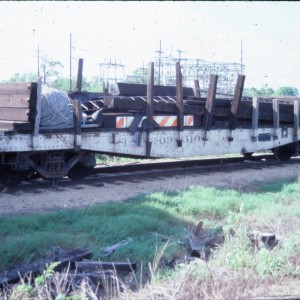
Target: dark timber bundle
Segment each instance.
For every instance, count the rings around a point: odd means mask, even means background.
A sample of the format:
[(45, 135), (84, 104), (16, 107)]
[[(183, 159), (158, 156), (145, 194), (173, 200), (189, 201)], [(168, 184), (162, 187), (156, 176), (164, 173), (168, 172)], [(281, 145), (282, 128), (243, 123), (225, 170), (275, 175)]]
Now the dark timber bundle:
[(5, 130), (28, 130), (32, 129), (32, 122), (36, 113), (36, 97), (37, 83), (10, 83), (9, 84), (3, 83), (0, 86), (0, 129)]
[[(132, 84), (134, 85), (119, 83), (119, 96), (114, 96), (100, 97), (96, 100), (83, 103), (85, 112), (89, 114), (100, 109), (104, 116), (112, 114), (139, 113), (146, 115), (147, 109), (147, 99), (145, 85)], [(297, 98), (259, 98), (258, 115), (259, 125), (261, 126), (273, 124), (274, 99), (278, 99), (279, 109), (279, 119), (281, 125), (293, 125), (294, 119), (293, 115), (294, 111), (294, 102)], [(176, 103), (176, 87), (165, 87), (157, 86), (154, 90), (153, 112), (156, 114), (176, 114), (178, 110)], [(211, 109), (212, 127), (228, 127), (228, 125), (233, 108), (236, 105), (234, 101), (234, 96), (231, 97), (215, 98)], [(187, 88), (183, 93), (183, 113), (186, 115), (194, 115), (198, 122), (195, 123), (199, 126), (203, 126), (203, 117), (207, 110), (207, 97), (196, 97), (191, 95), (190, 90), (193, 90)], [(236, 109), (236, 127), (251, 127), (253, 112), (253, 102), (251, 97), (239, 97), (241, 98)], [(121, 94), (127, 94), (129, 90), (133, 94), (130, 96)], [(167, 96), (166, 92), (171, 92)]]

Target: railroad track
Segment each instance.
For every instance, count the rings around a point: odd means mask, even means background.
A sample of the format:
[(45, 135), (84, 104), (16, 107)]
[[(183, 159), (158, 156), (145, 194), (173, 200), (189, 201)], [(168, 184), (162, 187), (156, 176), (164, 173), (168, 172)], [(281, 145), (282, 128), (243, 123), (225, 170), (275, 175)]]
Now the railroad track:
[(275, 166), (282, 166), (289, 164), (300, 163), (300, 157), (296, 157), (284, 162), (276, 160), (273, 155), (270, 154), (266, 155), (259, 155), (249, 158), (239, 157), (221, 158), (175, 161), (169, 162), (147, 163), (130, 164), (110, 167), (96, 167), (93, 172), (93, 175), (86, 179), (91, 180), (98, 178), (104, 182), (107, 181), (116, 180), (120, 178), (126, 178), (126, 180), (137, 177), (139, 178), (144, 177), (149, 177), (157, 175), (164, 176), (168, 176), (176, 174), (182, 174), (205, 173), (226, 171), (229, 172), (234, 172), (235, 170), (250, 169), (260, 169)]
[(265, 163), (270, 164), (271, 162), (275, 164), (281, 163), (274, 159), (274, 154), (269, 154), (265, 155), (261, 155), (253, 156), (248, 158), (242, 157), (236, 157), (218, 158), (206, 159), (180, 160), (164, 162), (138, 163), (114, 166), (107, 166), (103, 167), (99, 166), (95, 167), (92, 174), (105, 174), (125, 172), (146, 171), (158, 171), (165, 172), (169, 170), (172, 172), (175, 169), (200, 168), (204, 167), (213, 168), (224, 166), (228, 166), (230, 164), (242, 164), (246, 163), (250, 164)]
[(300, 157), (283, 162), (276, 161), (269, 156), (254, 157), (252, 161), (241, 158), (216, 159), (182, 162), (175, 162), (149, 164), (144, 163), (113, 167), (97, 167), (94, 173), (82, 181), (77, 181), (63, 178), (53, 182), (40, 179), (33, 179), (25, 181), (14, 187), (0, 187), (0, 215), (31, 214), (69, 208), (88, 207), (95, 204), (110, 201), (122, 201), (140, 194), (158, 191), (163, 192), (178, 189), (185, 189), (190, 186), (200, 185), (207, 186), (217, 186), (247, 190), (252, 184), (257, 185), (257, 180), (271, 179), (271, 183), (283, 178), (290, 178), (300, 176), (299, 169)]
[(213, 172), (233, 172), (237, 170), (248, 169), (260, 169), (275, 166), (283, 166), (287, 164), (300, 164), (300, 157), (291, 158), (290, 160), (282, 162), (276, 160), (273, 155), (269, 154), (265, 155), (259, 155), (248, 158), (240, 157), (218, 158), (208, 159), (186, 160), (170, 161), (166, 162), (138, 163), (113, 166), (96, 166), (91, 175), (82, 180), (78, 181), (71, 180), (67, 178), (61, 178), (54, 181), (50, 181), (38, 179), (34, 179), (28, 180), (15, 187), (10, 187), (9, 191), (39, 188), (75, 186), (83, 183), (87, 185), (90, 184), (112, 182), (122, 179), (124, 181), (128, 181), (136, 179), (142, 180), (144, 178), (145, 180), (150, 177), (158, 178), (160, 176), (170, 176), (186, 174), (190, 175), (195, 174), (205, 174)]

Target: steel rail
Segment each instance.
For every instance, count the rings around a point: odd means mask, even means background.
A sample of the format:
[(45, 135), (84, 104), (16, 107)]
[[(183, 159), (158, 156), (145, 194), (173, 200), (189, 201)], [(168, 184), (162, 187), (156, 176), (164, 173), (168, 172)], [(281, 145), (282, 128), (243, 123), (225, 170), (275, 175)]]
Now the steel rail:
[(187, 168), (199, 166), (218, 165), (233, 163), (254, 162), (258, 162), (264, 160), (273, 160), (275, 159), (273, 154), (266, 154), (264, 155), (260, 155), (252, 156), (248, 158), (244, 157), (230, 157), (220, 158), (222, 157), (208, 159), (204, 158), (200, 159), (184, 160), (169, 161), (145, 163), (133, 163), (125, 164), (114, 166), (104, 166), (98, 165), (93, 169), (93, 174), (104, 174), (111, 173), (128, 172), (159, 169), (158, 170), (178, 168)]
[(135, 164), (135, 165), (130, 164), (126, 165), (109, 167), (97, 167), (91, 175), (82, 180), (77, 181), (66, 178), (61, 178), (54, 181), (35, 179), (28, 180), (15, 187), (10, 187), (9, 191), (22, 191), (31, 190), (34, 188), (59, 188), (65, 186), (76, 186), (81, 184), (100, 184), (99, 187), (104, 184), (120, 180), (129, 182), (137, 178), (140, 180), (151, 178), (159, 180), (160, 177), (165, 176), (203, 174), (207, 174), (217, 172), (234, 172), (238, 170), (249, 169), (259, 169), (277, 166), (284, 167), (285, 165), (296, 164), (300, 164), (300, 157), (291, 158), (290, 160), (282, 162), (275, 159), (273, 155), (261, 155), (257, 156), (254, 156), (249, 159), (242, 157), (220, 158), (184, 161), (156, 163)]

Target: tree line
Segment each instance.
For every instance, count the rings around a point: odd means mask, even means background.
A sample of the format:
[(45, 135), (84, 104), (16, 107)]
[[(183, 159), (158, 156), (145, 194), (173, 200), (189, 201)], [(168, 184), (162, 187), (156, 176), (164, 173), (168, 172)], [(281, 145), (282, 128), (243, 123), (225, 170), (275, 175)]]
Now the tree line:
[(251, 87), (253, 88), (248, 88), (244, 89), (243, 95), (246, 96), (262, 96), (260, 97), (267, 96), (271, 97), (274, 96), (280, 96), (278, 97), (285, 96), (298, 96), (299, 94), (299, 92), (297, 88), (288, 86), (279, 87), (279, 88), (275, 90), (267, 85), (268, 84), (264, 84), (261, 88), (257, 88)]
[[(76, 78), (62, 77), (60, 76), (60, 72), (63, 67), (62, 63), (58, 61), (52, 61), (44, 57), (40, 65), (40, 75), (43, 79), (43, 83), (51, 87), (67, 92), (73, 91), (73, 86), (75, 86)], [(299, 92), (297, 88), (288, 86), (279, 87), (279, 88), (275, 90), (266, 84), (264, 84), (261, 88), (257, 88), (253, 87), (249, 88), (245, 88), (243, 94), (245, 96), (290, 96), (298, 96)], [(105, 87), (107, 83), (101, 82), (98, 76), (94, 76), (89, 79), (83, 77), (82, 84), (82, 90), (93, 92), (97, 92), (104, 91)], [(36, 81), (38, 76), (36, 73), (31, 72), (27, 73), (16, 73), (9, 79), (1, 82), (29, 82)], [(134, 82), (134, 79), (139, 77), (141, 71), (138, 69), (132, 72), (132, 74), (127, 76), (131, 83), (139, 83), (141, 82)]]

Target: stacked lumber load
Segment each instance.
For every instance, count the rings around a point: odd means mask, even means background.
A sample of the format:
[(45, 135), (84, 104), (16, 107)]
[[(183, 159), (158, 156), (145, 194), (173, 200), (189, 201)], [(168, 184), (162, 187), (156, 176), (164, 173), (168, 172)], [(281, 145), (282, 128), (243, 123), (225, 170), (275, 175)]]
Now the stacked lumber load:
[(33, 121), (36, 114), (37, 85), (37, 83), (2, 83), (0, 86), (0, 130), (8, 131), (13, 130), (17, 130), (24, 131), (33, 129)]
[[(83, 111), (88, 115), (100, 110), (107, 118), (114, 114), (134, 114), (139, 113), (143, 115), (147, 115), (147, 104), (146, 85), (118, 83), (119, 95), (98, 97), (99, 99), (82, 103)], [(272, 126), (274, 119), (274, 101), (277, 101), (279, 109), (279, 115), (280, 125), (289, 126), (293, 126), (294, 122), (294, 101), (299, 100), (300, 98), (292, 97), (259, 97), (257, 100), (259, 104), (258, 107), (258, 116), (259, 126)], [(176, 103), (176, 87), (154, 86), (154, 97), (153, 108), (154, 114), (176, 114), (178, 110)], [(216, 95), (211, 108), (212, 120), (212, 127), (221, 128), (227, 128), (228, 126), (233, 107), (237, 105), (233, 95), (224, 97)], [(207, 97), (194, 97), (192, 88), (185, 88), (183, 91), (183, 113), (186, 115), (193, 115), (196, 120), (195, 125), (200, 128), (204, 126), (204, 116), (207, 110)], [(238, 107), (236, 107), (236, 127), (240, 127), (247, 128), (251, 127), (253, 115), (253, 98), (240, 95), (240, 99), (238, 103)]]
[[(251, 128), (253, 117), (253, 97), (242, 97), (243, 84), (237, 82), (237, 92), (231, 96), (217, 95), (216, 90), (216, 80), (211, 82), (215, 84), (211, 89), (215, 92), (208, 93), (206, 97), (195, 96), (192, 88), (182, 88), (180, 109), (182, 114), (188, 116), (193, 116), (194, 120), (192, 127), (210, 129), (211, 128), (229, 129), (240, 128)], [(99, 128), (116, 128), (116, 117), (125, 115), (130, 116), (141, 115), (146, 117), (149, 106), (147, 100), (147, 85), (118, 83), (115, 89), (117, 95), (106, 95), (79, 91), (69, 94), (70, 99), (80, 101), (83, 114), (89, 117), (96, 115), (102, 121), (97, 123)], [(37, 83), (12, 83), (8, 84), (0, 84), (0, 131), (32, 131), (37, 113)], [(294, 114), (300, 98), (292, 97), (270, 98), (260, 97), (256, 99), (258, 124), (259, 127), (265, 126), (272, 127), (274, 123), (274, 118), (279, 118), (278, 124), (285, 127), (294, 126)], [(179, 108), (178, 103), (178, 87), (170, 86), (159, 86), (153, 85), (153, 114), (165, 116), (172, 115), (178, 115)], [(211, 125), (207, 128), (207, 114), (210, 118)], [(230, 123), (234, 114), (234, 126)]]

